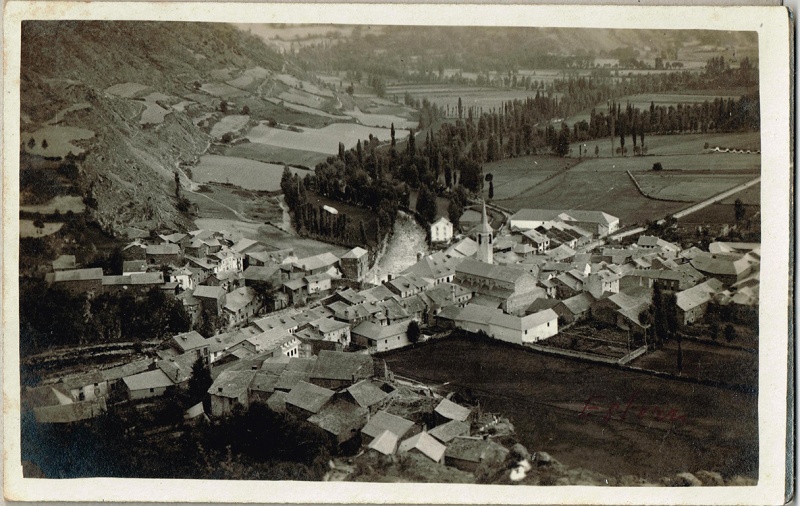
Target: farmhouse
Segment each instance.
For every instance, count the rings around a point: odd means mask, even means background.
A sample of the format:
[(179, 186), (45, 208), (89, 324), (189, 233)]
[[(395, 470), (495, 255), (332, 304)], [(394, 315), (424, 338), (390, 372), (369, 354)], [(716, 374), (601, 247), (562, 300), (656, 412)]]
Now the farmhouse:
[(252, 287), (241, 287), (227, 294), (223, 308), (223, 312), (227, 319), (231, 325), (237, 325), (243, 322), (247, 322), (251, 317), (255, 316), (262, 306), (262, 300)]
[(329, 317), (322, 317), (307, 324), (307, 326), (315, 331), (321, 340), (340, 343), (343, 347), (350, 344), (351, 336), (350, 326), (348, 323), (339, 321)]
[(561, 220), (591, 232), (600, 238), (605, 237), (615, 232), (619, 229), (619, 218), (610, 215), (601, 211), (579, 210), (570, 210), (560, 216)]
[(398, 440), (407, 435), (410, 436), (416, 434), (421, 429), (414, 422), (388, 412), (382, 409), (373, 415), (362, 429), (362, 441), (368, 444), (375, 438), (379, 437), (384, 431), (390, 431)]
[(331, 269), (338, 273), (336, 266), (339, 262), (339, 259), (333, 254), (329, 252), (297, 260), (294, 263), (295, 268), (300, 271), (305, 273), (305, 275), (312, 275), (327, 272)]
[(453, 225), (446, 217), (441, 217), (430, 225), (430, 236), (432, 242), (449, 242), (453, 236)]
[(383, 455), (392, 455), (396, 452), (398, 440), (398, 437), (393, 433), (385, 429), (380, 435), (370, 441), (368, 445), (368, 450), (372, 450)]
[(174, 385), (173, 381), (162, 371), (156, 368), (156, 370), (144, 372), (123, 378), (123, 382), (127, 391), (127, 395), (130, 400), (136, 400), (154, 397), (163, 395), (166, 391)]
[(453, 420), (437, 426), (429, 431), (429, 434), (441, 442), (445, 444), (449, 443), (450, 441), (459, 436), (469, 436), (470, 428), (469, 424), (461, 421)]
[(705, 315), (708, 304), (714, 297), (718, 293), (723, 290), (723, 284), (718, 280), (713, 278), (686, 290), (681, 291), (676, 294), (679, 317), (682, 324), (687, 325), (696, 321)]
[(180, 247), (175, 244), (160, 244), (158, 245), (150, 245), (146, 247), (145, 251), (148, 264), (155, 265), (178, 265), (180, 261), (181, 253)]
[(459, 405), (447, 399), (442, 399), (433, 411), (439, 416), (443, 423), (453, 420), (461, 422), (467, 422), (471, 419), (472, 411), (468, 408)]
[(333, 441), (337, 444), (343, 444), (358, 435), (358, 431), (366, 423), (369, 411), (365, 408), (348, 402), (340, 401), (335, 401), (325, 406), (317, 413), (311, 416), (307, 420), (312, 424), (316, 425), (328, 433)]
[(416, 263), (404, 270), (401, 274), (413, 274), (426, 282), (428, 286), (441, 284), (447, 282), (452, 282), (455, 275), (455, 269), (461, 262), (464, 257), (449, 257), (444, 253), (440, 251), (432, 254), (424, 256)]
[(359, 345), (378, 352), (383, 352), (409, 345), (410, 343), (407, 336), (407, 332), (410, 320), (388, 325), (381, 325), (368, 321), (362, 322), (352, 330), (352, 337), (354, 342)]
[(302, 279), (306, 282), (306, 288), (309, 295), (324, 294), (331, 290), (331, 277), (328, 273), (324, 272), (322, 273), (306, 276)]
[(346, 389), (347, 394), (355, 404), (368, 409), (371, 413), (375, 413), (385, 402), (389, 398), (390, 394), (394, 389), (387, 384), (374, 381), (368, 379), (364, 379), (354, 384)]
[(337, 389), (352, 385), (360, 380), (372, 377), (374, 373), (374, 368), (372, 357), (368, 355), (323, 350), (319, 354), (310, 377), (310, 382), (324, 387)]
[(437, 463), (443, 464), (446, 446), (441, 443), (431, 436), (426, 432), (421, 432), (401, 442), (398, 451), (401, 453), (409, 452), (418, 453), (428, 458)]
[(367, 250), (359, 247), (356, 247), (344, 254), (340, 260), (340, 266), (344, 277), (350, 279), (358, 281), (362, 281), (369, 268), (369, 259)]
[(180, 354), (194, 352), (195, 357), (207, 357), (208, 355), (209, 340), (205, 338), (196, 331), (190, 331), (190, 332), (178, 334), (169, 339), (168, 346), (175, 350)]
[(562, 301), (556, 301), (556, 305), (552, 308), (564, 323), (572, 323), (586, 319), (590, 313), (591, 307), (595, 300), (591, 293), (584, 292)]
[(715, 278), (721, 281), (726, 285), (730, 285), (746, 278), (752, 274), (758, 266), (757, 262), (745, 256), (716, 254), (704, 254), (697, 256), (691, 260), (691, 265), (696, 269), (707, 276)]
[(279, 328), (265, 331), (254, 336), (248, 337), (242, 344), (254, 353), (270, 353), (274, 356), (284, 355), (291, 358), (299, 356), (299, 341), (294, 335), (283, 329)]
[(521, 231), (534, 229), (558, 218), (562, 211), (555, 210), (533, 209), (521, 209), (510, 217), (509, 223), (512, 230), (516, 228)]
[(551, 308), (521, 317), (506, 314), (498, 310), (494, 311), (489, 322), (489, 335), (496, 339), (517, 344), (536, 342), (553, 336), (558, 333), (558, 316)]
[(208, 393), (210, 397), (211, 415), (217, 417), (231, 414), (235, 406), (240, 405), (246, 408), (249, 406), (249, 396), (248, 392), (249, 386), (255, 376), (256, 371), (249, 370), (247, 371), (223, 371), (217, 378), (208, 390)]
[(646, 287), (629, 287), (605, 299), (598, 300), (592, 310), (594, 317), (600, 320), (608, 323), (615, 324), (623, 330), (628, 330), (632, 326), (640, 328), (644, 328), (638, 316), (645, 310), (649, 308), (652, 302), (652, 290)]
[(221, 314), (223, 308), (225, 303), (226, 292), (222, 287), (203, 285), (198, 285), (192, 294), (194, 298), (200, 300), (202, 308), (212, 314), (217, 315)]
[(51, 263), (53, 271), (57, 271), (74, 269), (77, 267), (75, 255), (61, 255)]
[(291, 390), (286, 397), (286, 408), (288, 412), (301, 419), (306, 419), (314, 414), (319, 413), (326, 404), (331, 401), (336, 392), (304, 381), (299, 381)]
[(65, 289), (72, 295), (92, 293), (99, 293), (102, 289), (103, 272), (101, 268), (89, 268), (85, 269), (80, 269), (56, 271), (53, 276), (53, 283)]

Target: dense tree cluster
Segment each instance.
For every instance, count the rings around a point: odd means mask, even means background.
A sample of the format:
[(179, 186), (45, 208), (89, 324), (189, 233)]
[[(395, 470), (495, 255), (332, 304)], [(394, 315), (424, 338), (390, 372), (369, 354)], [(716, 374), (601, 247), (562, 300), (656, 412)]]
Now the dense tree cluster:
[(39, 352), (54, 346), (82, 345), (127, 340), (137, 341), (162, 339), (190, 329), (191, 320), (179, 300), (166, 296), (160, 289), (155, 288), (141, 295), (136, 295), (129, 292), (116, 293), (104, 293), (91, 297), (83, 294), (73, 295), (58, 286), (46, 286), (43, 281), (25, 279), (20, 282), (20, 349), (22, 355)]

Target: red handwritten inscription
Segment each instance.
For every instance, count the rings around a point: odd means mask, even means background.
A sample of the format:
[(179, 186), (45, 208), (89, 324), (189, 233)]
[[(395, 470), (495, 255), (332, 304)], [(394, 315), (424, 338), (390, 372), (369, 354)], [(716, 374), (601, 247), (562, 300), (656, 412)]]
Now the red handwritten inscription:
[(623, 404), (615, 401), (609, 402), (602, 396), (593, 395), (586, 399), (583, 409), (578, 416), (585, 417), (590, 415), (601, 416), (605, 423), (611, 420), (628, 421), (642, 421), (649, 418), (656, 422), (679, 423), (684, 423), (688, 420), (686, 414), (674, 408), (669, 408), (662, 405), (650, 405), (637, 403), (638, 394), (634, 393)]

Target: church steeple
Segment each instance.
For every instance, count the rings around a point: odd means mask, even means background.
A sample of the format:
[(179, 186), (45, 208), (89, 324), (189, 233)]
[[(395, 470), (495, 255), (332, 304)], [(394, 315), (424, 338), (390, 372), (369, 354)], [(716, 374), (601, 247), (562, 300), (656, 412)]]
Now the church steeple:
[(485, 200), (482, 207), (482, 219), (481, 224), (478, 229), (478, 252), (477, 256), (478, 260), (489, 264), (493, 264), (493, 228), (489, 225), (486, 211)]

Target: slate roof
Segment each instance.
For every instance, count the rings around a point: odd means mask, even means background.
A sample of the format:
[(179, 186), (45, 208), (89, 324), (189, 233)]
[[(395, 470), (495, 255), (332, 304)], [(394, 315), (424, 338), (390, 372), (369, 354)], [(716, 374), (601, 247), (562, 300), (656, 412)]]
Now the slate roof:
[(325, 334), (347, 328), (350, 326), (348, 323), (339, 321), (329, 317), (325, 317), (317, 319), (309, 323), (311, 326), (317, 329), (320, 333)]
[(373, 438), (378, 437), (383, 431), (388, 430), (399, 438), (401, 438), (415, 425), (413, 421), (408, 420), (399, 416), (391, 414), (384, 410), (381, 410), (371, 416), (367, 423), (362, 429), (362, 433)]
[(399, 452), (407, 452), (413, 449), (417, 450), (435, 462), (440, 462), (445, 454), (446, 446), (441, 443), (431, 436), (426, 432), (421, 432), (400, 443)]
[(56, 282), (81, 281), (92, 280), (102, 280), (103, 276), (102, 268), (95, 268), (77, 269), (56, 271), (54, 274), (53, 281)]
[(737, 260), (733, 260), (726, 258), (707, 254), (697, 256), (691, 260), (691, 265), (698, 270), (704, 272), (714, 275), (739, 275), (752, 265), (743, 257)]
[(189, 353), (185, 353), (169, 358), (160, 360), (156, 362), (156, 366), (161, 370), (175, 383), (182, 383), (189, 380), (192, 374), (192, 367), (196, 359), (195, 354)]
[(275, 391), (269, 398), (267, 401), (267, 405), (272, 411), (281, 413), (286, 411), (285, 405), (286, 403), (287, 393), (282, 391)]
[(176, 255), (180, 253), (180, 247), (175, 244), (168, 244), (150, 245), (146, 246), (146, 255)]
[(292, 291), (295, 291), (301, 289), (307, 285), (307, 283), (304, 279), (300, 278), (295, 278), (297, 279), (292, 279), (284, 282), (283, 285)]
[(315, 270), (333, 265), (340, 260), (333, 254), (329, 252), (321, 254), (297, 260), (294, 264), (306, 271), (310, 271)]
[(247, 394), (249, 386), (256, 374), (256, 371), (249, 370), (245, 371), (236, 371), (226, 370), (220, 374), (208, 390), (209, 395), (231, 398), (237, 398)]
[(263, 352), (276, 350), (292, 340), (296, 338), (286, 330), (279, 328), (274, 328), (249, 337), (246, 340), (254, 346), (258, 352)]
[(710, 301), (713, 297), (723, 289), (723, 284), (718, 280), (713, 278), (686, 290), (681, 291), (676, 294), (677, 302), (678, 307), (684, 311), (688, 311), (705, 303)]
[(583, 292), (579, 294), (562, 301), (563, 304), (574, 316), (585, 312), (589, 310), (595, 299), (589, 292)]
[(371, 340), (375, 341), (404, 334), (406, 333), (411, 320), (409, 320), (389, 325), (380, 325), (370, 321), (365, 321), (357, 325), (351, 332)]
[(456, 274), (462, 273), (468, 275), (487, 278), (502, 281), (514, 283), (524, 276), (529, 274), (528, 272), (518, 268), (507, 267), (485, 263), (474, 259), (466, 258), (456, 268)]
[(368, 253), (364, 248), (356, 247), (344, 254), (341, 258), (344, 259), (357, 259), (363, 256)]
[(224, 296), (226, 292), (222, 287), (216, 286), (201, 285), (197, 285), (192, 295), (196, 298), (207, 298), (218, 299)]
[(334, 396), (335, 392), (331, 390), (303, 381), (299, 381), (295, 387), (291, 389), (286, 398), (286, 403), (297, 407), (312, 413), (318, 413), (325, 404)]
[(381, 389), (379, 384), (368, 379), (364, 379), (347, 388), (347, 392), (352, 396), (359, 406), (368, 408), (383, 401), (389, 394)]
[(537, 209), (529, 209), (520, 209), (518, 212), (511, 216), (510, 221), (543, 221), (545, 222), (554, 220), (563, 212), (559, 210)]
[(258, 241), (246, 238), (241, 238), (235, 243), (231, 247), (232, 250), (238, 253), (243, 253), (247, 250), (255, 246), (259, 246), (260, 245)]
[(317, 413), (308, 418), (307, 421), (334, 435), (338, 436), (358, 425), (360, 420), (365, 419), (368, 412), (368, 409), (346, 402), (334, 402), (324, 407)]
[(471, 412), (470, 409), (459, 405), (447, 399), (443, 399), (436, 407), (434, 411), (444, 417), (449, 419), (463, 422), (467, 420)]
[(467, 236), (446, 250), (446, 255), (453, 257), (470, 257), (474, 256), (478, 249), (478, 245), (476, 241), (468, 237)]
[(460, 310), (455, 320), (468, 322), (486, 324), (495, 312), (497, 308), (492, 308), (480, 305), (470, 303)]
[(392, 297), (394, 294), (393, 292), (383, 285), (380, 285), (360, 292), (358, 292), (362, 295), (373, 301), (381, 301)]
[(76, 266), (76, 259), (75, 255), (60, 255), (57, 259), (52, 262), (52, 266), (54, 270), (70, 269), (74, 269)]
[(454, 438), (460, 436), (469, 435), (470, 429), (469, 424), (455, 420), (451, 420), (448, 422), (438, 426), (430, 430), (429, 434), (441, 442), (446, 444)]
[(541, 297), (536, 299), (531, 304), (526, 310), (526, 313), (530, 314), (538, 312), (543, 310), (552, 308), (560, 303), (560, 299), (548, 298)]
[(244, 286), (246, 287), (241, 287), (227, 294), (224, 308), (231, 312), (235, 313), (251, 304), (256, 297), (256, 292), (252, 287)]
[(362, 354), (339, 352), (327, 350), (322, 350), (319, 354), (311, 377), (319, 379), (340, 380), (352, 380), (353, 377), (370, 376), (374, 373), (374, 368), (371, 356)]
[(146, 371), (155, 362), (150, 358), (143, 359), (128, 363), (123, 364), (119, 366), (107, 369), (101, 370), (100, 373), (105, 381), (111, 381), (119, 379)]
[(133, 391), (154, 388), (170, 387), (174, 384), (170, 378), (160, 369), (156, 369), (156, 370), (144, 372), (123, 378), (123, 382), (125, 383), (129, 390)]
[(565, 213), (575, 221), (586, 222), (608, 225), (610, 225), (620, 220), (618, 218), (601, 211), (583, 210), (570, 210)]
[(209, 341), (197, 332), (195, 331), (191, 331), (185, 333), (177, 334), (170, 339), (170, 342), (175, 344), (182, 352), (188, 352), (209, 345)]
[(287, 330), (298, 327), (298, 322), (294, 320), (292, 316), (287, 315), (275, 316), (274, 315), (258, 319), (253, 322), (257, 327), (263, 331), (279, 328)]
[(398, 436), (389, 430), (384, 430), (369, 443), (368, 448), (385, 455), (390, 455), (394, 454), (397, 448)]
[(276, 272), (280, 271), (280, 266), (275, 264), (267, 266), (256, 266), (254, 265), (248, 266), (244, 273), (244, 278), (249, 281), (271, 281), (275, 276)]

